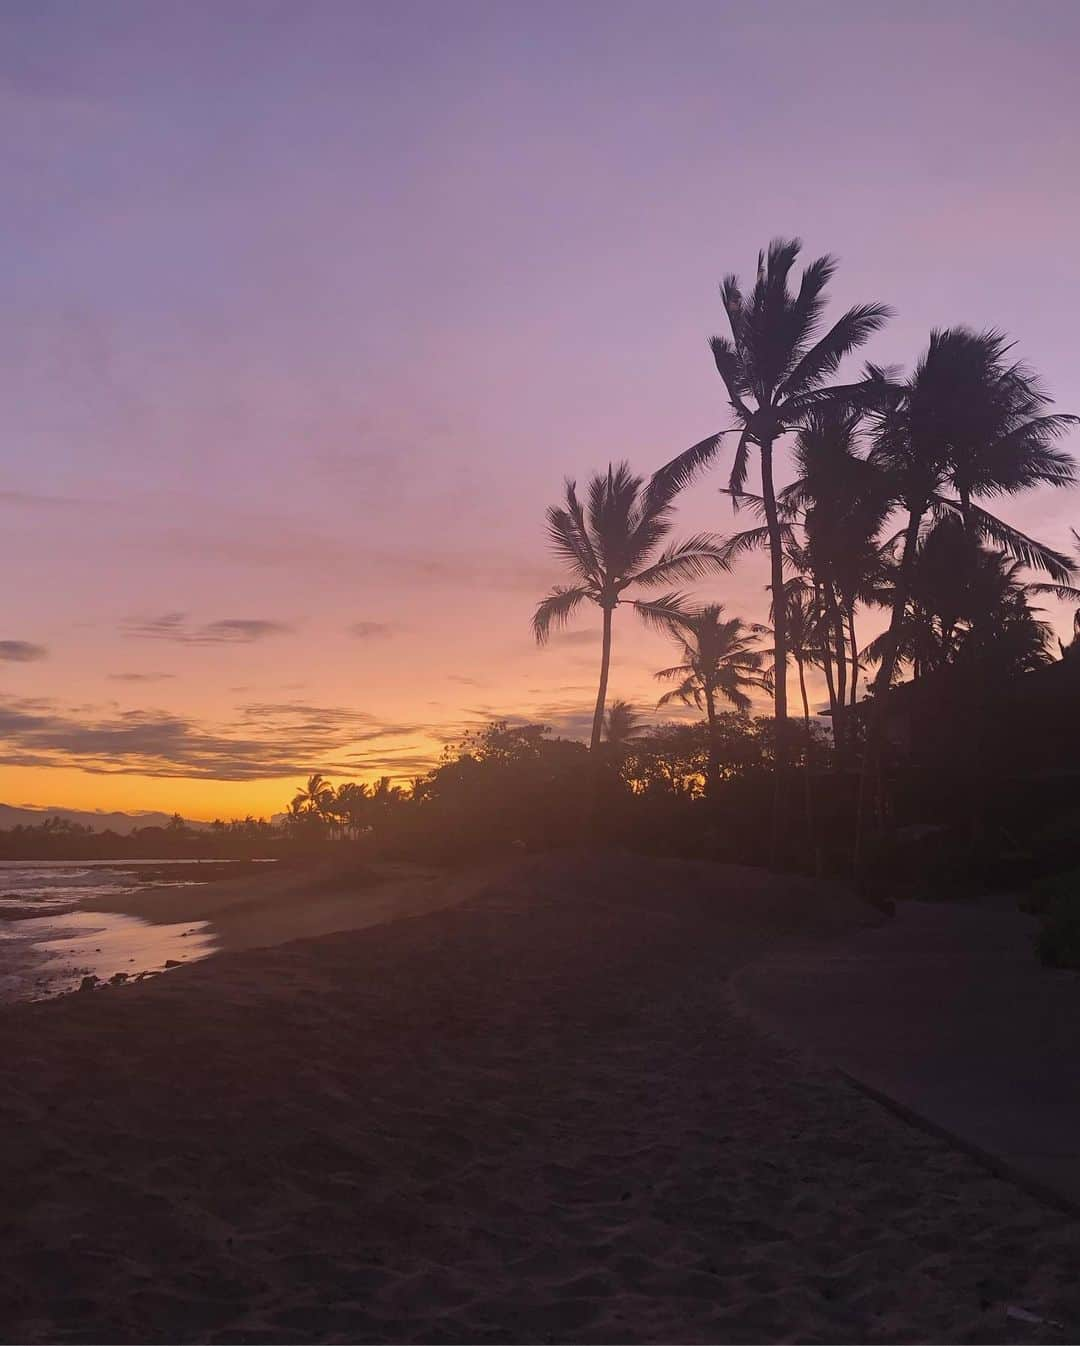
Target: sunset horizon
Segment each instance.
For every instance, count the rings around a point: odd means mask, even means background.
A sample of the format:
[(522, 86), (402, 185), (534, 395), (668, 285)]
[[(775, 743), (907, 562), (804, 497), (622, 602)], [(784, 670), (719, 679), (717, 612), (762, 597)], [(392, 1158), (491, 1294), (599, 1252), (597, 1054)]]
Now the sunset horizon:
[[(1063, 292), (1078, 189), (1058, 176), (1044, 127), (1066, 94), (1053, 47), (1036, 53), (1017, 41), (1019, 16), (1001, 9), (980, 30), (972, 62), (964, 22), (928, 25), (840, 8), (824, 23), (782, 6), (790, 45), (776, 51), (767, 24), (687, 3), (662, 27), (648, 6), (624, 5), (618, 27), (566, 5), (536, 15), (465, 5), (461, 24), (421, 6), (372, 15), (331, 6), (314, 26), (293, 6), (241, 8), (224, 29), (208, 7), (113, 7), (100, 25), (76, 9), (62, 25), (34, 6), (8, 10), (7, 150), (21, 187), (11, 203), (5, 248), (13, 261), (2, 373), (8, 465), (0, 497), (10, 571), (27, 577), (10, 595), (1, 632), (0, 800), (16, 806), (177, 811), (196, 819), (278, 813), (303, 775), (407, 784), (467, 731), (504, 717), (587, 738), (599, 645), (598, 614), (539, 652), (528, 632), (532, 606), (560, 575), (546, 548), (542, 514), (562, 484), (621, 459), (646, 474), (729, 419), (705, 341), (723, 322), (717, 284), (775, 235), (801, 235), (807, 257), (830, 251), (841, 259), (831, 296), (837, 310), (870, 294), (896, 313), (859, 356), (910, 370), (933, 326), (1002, 327), (1065, 411), (1080, 406)], [(947, 141), (920, 137), (917, 123), (972, 128), (997, 73), (1019, 80), (1027, 60), (1041, 72), (989, 151), (968, 145), (960, 174)], [(664, 639), (624, 623), (611, 688), (653, 718)], [(680, 502), (680, 530), (730, 533), (746, 525), (720, 494), (734, 444)], [(758, 557), (698, 588), (747, 621), (767, 620), (767, 565)], [(1004, 506), (1009, 520), (1067, 552), (1073, 515), (1065, 493), (1039, 490)], [(899, 75), (905, 50), (950, 73), (913, 106)], [(844, 67), (861, 115), (830, 87), (828, 58), (841, 27), (853, 57)], [(830, 163), (808, 162), (797, 128), (811, 103)], [(751, 79), (770, 109), (747, 133), (739, 128)], [(736, 53), (720, 86), (705, 79), (712, 49)], [(1042, 201), (1037, 217), (1010, 204), (1021, 182)], [(392, 108), (396, 117), (383, 140), (360, 132)], [(1072, 611), (1050, 598), (1047, 611), (1064, 638)], [(190, 102), (185, 74), (198, 53), (201, 99)], [(415, 88), (401, 103), (393, 77), (407, 67)], [(904, 204), (918, 196), (929, 213), (920, 225)]]

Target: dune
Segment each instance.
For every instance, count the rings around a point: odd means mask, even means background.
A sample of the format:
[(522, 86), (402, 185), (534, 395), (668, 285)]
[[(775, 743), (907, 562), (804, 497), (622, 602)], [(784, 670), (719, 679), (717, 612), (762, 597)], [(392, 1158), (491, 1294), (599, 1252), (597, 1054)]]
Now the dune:
[(882, 918), (837, 887), (702, 863), (573, 854), (530, 858), (477, 873), (401, 880), (457, 903), (337, 934), (223, 954), (142, 983), (0, 1011), (0, 1096), (4, 1119), (0, 1336), (4, 1341), (409, 1342), (1054, 1340), (1054, 1330), (1007, 1314), (1016, 1305), (1033, 1317), (1078, 1324), (1078, 1226), (767, 1037), (733, 1008), (729, 976), (748, 959), (792, 936), (824, 938)]

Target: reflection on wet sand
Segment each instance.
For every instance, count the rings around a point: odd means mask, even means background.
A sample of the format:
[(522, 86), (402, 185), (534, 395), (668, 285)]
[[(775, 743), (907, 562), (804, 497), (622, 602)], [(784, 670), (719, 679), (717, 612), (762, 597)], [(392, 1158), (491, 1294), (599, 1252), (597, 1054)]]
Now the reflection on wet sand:
[(216, 946), (206, 921), (156, 925), (128, 915), (86, 911), (65, 913), (62, 917), (43, 917), (18, 921), (4, 931), (6, 961), (19, 962), (21, 971), (2, 979), (5, 999), (37, 998), (78, 989), (85, 978), (92, 977), (102, 982), (132, 980), (165, 971), (170, 966), (194, 962), (213, 952)]

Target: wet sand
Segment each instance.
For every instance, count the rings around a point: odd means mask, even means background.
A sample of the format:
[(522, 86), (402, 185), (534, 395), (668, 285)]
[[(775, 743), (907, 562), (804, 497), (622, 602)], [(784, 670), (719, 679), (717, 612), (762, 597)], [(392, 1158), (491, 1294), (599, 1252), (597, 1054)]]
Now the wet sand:
[[(731, 971), (784, 939), (833, 936), (879, 918), (838, 890), (733, 868), (617, 856), (553, 856), (458, 880), (461, 904), (343, 934), (215, 957), (144, 984), (0, 1010), (0, 1106), (3, 1110), (0, 1335), (7, 1341), (1056, 1341), (1076, 1339), (1080, 1227), (775, 1043), (732, 1008)], [(1010, 1318), (1009, 1306), (1065, 1323), (1061, 1330)]]
[(115, 977), (143, 979), (220, 952), (263, 947), (296, 939), (364, 927), (458, 903), (499, 867), (477, 870), (466, 877), (407, 863), (336, 863), (291, 864), (213, 882), (115, 889), (98, 897), (42, 914), (34, 906), (13, 916), (7, 911), (0, 949), (0, 1001), (38, 999), (72, 992), (89, 976), (105, 981)]

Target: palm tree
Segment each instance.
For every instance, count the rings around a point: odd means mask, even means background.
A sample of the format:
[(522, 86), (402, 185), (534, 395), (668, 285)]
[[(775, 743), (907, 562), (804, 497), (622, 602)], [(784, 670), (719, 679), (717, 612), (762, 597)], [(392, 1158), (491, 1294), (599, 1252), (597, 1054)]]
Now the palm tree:
[(677, 700), (705, 711), (709, 730), (706, 790), (714, 795), (719, 778), (718, 744), (716, 740), (717, 698), (721, 697), (743, 714), (747, 714), (752, 703), (747, 690), (766, 686), (760, 673), (763, 655), (751, 646), (758, 629), (746, 626), (740, 618), (725, 618), (722, 604), (711, 604), (667, 619), (667, 628), (680, 647), (683, 662), (655, 673), (657, 680), (674, 681), (678, 684), (659, 699), (658, 708)]
[[(756, 284), (745, 296), (734, 273), (723, 280), (721, 294), (732, 337), (716, 336), (709, 341), (716, 366), (725, 386), (739, 435), (730, 477), (730, 488), (737, 498), (745, 487), (751, 447), (757, 447), (760, 463), (762, 501), (769, 543), (772, 592), (780, 595), (784, 582), (784, 541), (774, 482), (773, 451), (777, 440), (804, 421), (811, 408), (823, 400), (836, 399), (846, 391), (827, 385), (846, 356), (859, 347), (891, 316), (888, 307), (875, 303), (853, 306), (822, 334), (825, 288), (836, 269), (836, 260), (826, 254), (805, 267), (797, 294), (789, 289), (788, 279), (801, 249), (801, 239), (775, 239), (759, 257)], [(782, 823), (783, 780), (788, 756), (786, 676), (775, 679), (774, 694), (777, 740), (777, 791), (773, 823), (773, 850), (777, 851)], [(678, 479), (712, 459), (719, 449), (719, 434), (688, 449), (665, 469)], [(787, 666), (787, 628), (782, 604), (774, 624), (774, 668), (783, 671)]]
[[(1070, 586), (1025, 583), (1020, 576), (1021, 564), (969, 538), (958, 517), (947, 516), (921, 537), (909, 575), (908, 598), (896, 650), (894, 678), (899, 677), (902, 665), (910, 667), (914, 680), (952, 668), (967, 668), (972, 688), (993, 676), (1011, 676), (1031, 670), (1049, 661), (1050, 629), (1029, 601), (1033, 595), (1050, 591), (1059, 595), (1075, 595), (1079, 592)], [(875, 663), (886, 648), (887, 631), (866, 646), (866, 658)]]
[(641, 716), (632, 704), (622, 699), (615, 699), (606, 712), (604, 727), (604, 739), (611, 753), (616, 756), (622, 756), (639, 736), (644, 723)]
[(405, 791), (400, 787), (392, 785), (392, 778), (388, 776), (382, 776), (377, 781), (370, 793), (370, 802), (384, 809), (405, 800)]
[(532, 624), (537, 643), (545, 644), (552, 630), (564, 626), (584, 601), (596, 603), (602, 611), (601, 668), (589, 749), (595, 756), (600, 749), (611, 654), (613, 610), (622, 603), (629, 603), (644, 621), (665, 629), (670, 618), (682, 609), (682, 596), (673, 590), (652, 599), (626, 597), (630, 588), (650, 589), (674, 582), (697, 579), (728, 566), (721, 553), (719, 538), (705, 532), (659, 549), (672, 528), (673, 499), (690, 473), (683, 470), (678, 480), (662, 471), (647, 481), (634, 475), (624, 462), (590, 478), (585, 504), (579, 502), (574, 481), (566, 481), (564, 503), (547, 510), (548, 537), (553, 550), (566, 563), (576, 583), (557, 587), (537, 605)]
[(335, 816), (339, 818), (343, 827), (348, 829), (352, 839), (356, 839), (368, 815), (371, 803), (366, 785), (356, 782), (346, 782), (338, 788), (333, 805)]
[(861, 664), (855, 622), (858, 604), (878, 601), (886, 564), (880, 534), (893, 506), (887, 476), (859, 453), (862, 415), (860, 408), (834, 403), (813, 408), (796, 438), (794, 457), (799, 476), (780, 496), (785, 508), (801, 516), (803, 541), (798, 558), (801, 570), (810, 577), (822, 620), (820, 645), (823, 667), (829, 689), (836, 743), (845, 740), (844, 705), (856, 705)]
[(309, 776), (306, 786), (295, 795), (291, 805), (291, 811), (295, 814), (303, 813), (324, 820), (328, 818), (332, 812), (334, 800), (334, 788), (320, 773)]
[(1011, 559), (1046, 572), (1054, 583), (1068, 586), (1076, 567), (1069, 558), (1020, 532), (975, 503), (975, 498), (1017, 493), (1036, 485), (1066, 486), (1075, 480), (1075, 465), (1068, 454), (1053, 444), (1078, 418), (1044, 413), (1049, 400), (1028, 368), (1004, 362), (1008, 348), (1000, 334), (959, 328), (932, 332), (928, 348), (909, 380), (897, 386), (883, 371), (870, 366), (867, 385), (877, 416), (877, 431), (869, 460), (889, 475), (895, 499), (907, 514), (903, 545), (896, 572), (890, 623), (883, 646), (874, 690), (885, 690), (893, 680), (898, 644), (925, 517), (958, 516), (967, 535), (999, 545)]
[[(999, 333), (958, 328), (932, 331), (928, 347), (908, 381), (897, 385), (885, 371), (868, 366), (863, 402), (876, 414), (877, 429), (869, 459), (889, 475), (895, 500), (907, 513), (901, 553), (895, 570), (890, 621), (880, 645), (880, 663), (873, 687), (876, 705), (870, 719), (860, 784), (854, 867), (859, 872), (869, 781), (877, 776), (887, 692), (894, 678), (925, 518), (958, 517), (968, 542), (990, 541), (1016, 562), (1044, 571), (1055, 584), (1068, 586), (1076, 567), (1070, 559), (1017, 530), (975, 503), (975, 498), (1017, 493), (1036, 485), (1065, 486), (1076, 480), (1073, 461), (1055, 442), (1077, 418), (1045, 413), (1049, 400), (1029, 368), (1006, 362), (1007, 345)], [(978, 744), (973, 752), (973, 800), (980, 793)], [(973, 837), (979, 832), (978, 805), (973, 810)], [(972, 696), (981, 697), (981, 680), (972, 681)]]

